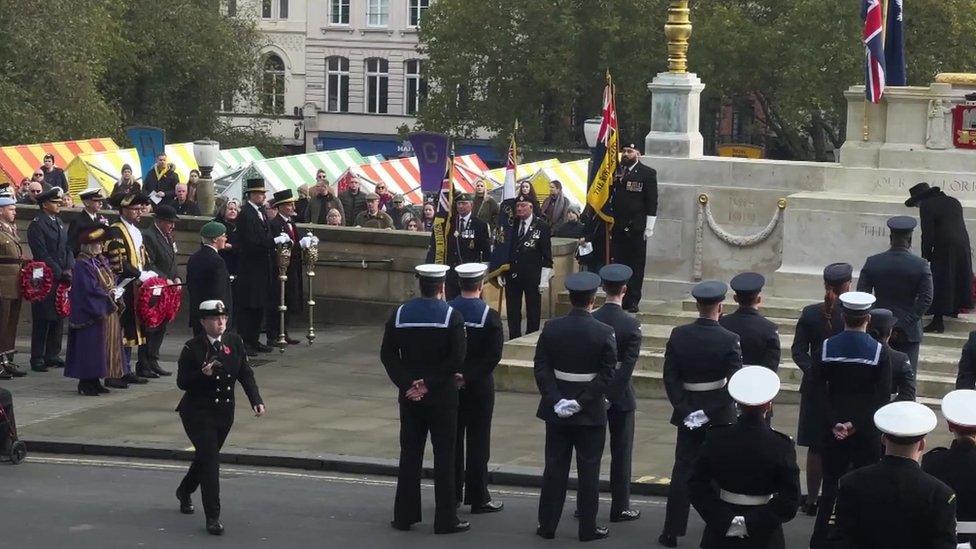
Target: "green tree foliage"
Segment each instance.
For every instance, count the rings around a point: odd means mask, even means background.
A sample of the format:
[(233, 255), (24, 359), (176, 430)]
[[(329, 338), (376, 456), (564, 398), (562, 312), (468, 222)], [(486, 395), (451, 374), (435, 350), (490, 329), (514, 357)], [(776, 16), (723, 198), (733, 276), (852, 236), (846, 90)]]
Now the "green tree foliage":
[(0, 0), (0, 143), (11, 144), (103, 136), (122, 137), (126, 125), (146, 124), (165, 128), (170, 143), (229, 133), (216, 115), (220, 98), (233, 94), (249, 102), (256, 92), (258, 51), (263, 42), (249, 17), (228, 18), (220, 13), (218, 0)]
[[(433, 85), (430, 100), (421, 117), (421, 125), (470, 137), (478, 127), (507, 134), (516, 116), (525, 127), (523, 143), (531, 147), (556, 148), (581, 145), (581, 121), (598, 113), (604, 72), (609, 67), (615, 78), (623, 139), (641, 139), (648, 129), (651, 101), (645, 84), (666, 67), (666, 40), (662, 32), (669, 2), (663, 0), (439, 0), (429, 11), (421, 30), (422, 47), (429, 54), (428, 75)], [(754, 98), (759, 109), (756, 131), (768, 135), (770, 148), (797, 160), (830, 160), (829, 148), (842, 145), (846, 130), (846, 88), (863, 82), (862, 24), (858, 1), (788, 0), (691, 0), (694, 30), (688, 66), (706, 82), (702, 119), (715, 118), (717, 106), (742, 98)], [(973, 0), (905, 1), (909, 85), (927, 85), (938, 71), (976, 72), (976, 48), (968, 47), (976, 21)], [(467, 92), (467, 101), (458, 102), (458, 87)]]

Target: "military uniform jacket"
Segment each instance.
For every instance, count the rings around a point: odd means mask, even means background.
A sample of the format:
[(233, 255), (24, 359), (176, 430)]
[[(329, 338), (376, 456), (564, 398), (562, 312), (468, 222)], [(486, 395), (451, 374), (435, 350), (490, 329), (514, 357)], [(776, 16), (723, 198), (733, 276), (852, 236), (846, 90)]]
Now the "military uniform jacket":
[(510, 235), (511, 243), (509, 277), (518, 278), (526, 289), (539, 285), (541, 278), (541, 271), (543, 267), (551, 268), (553, 264), (552, 258), (550, 229), (542, 219), (534, 215), (529, 229), (520, 239), (519, 234), (522, 220), (516, 218)]
[(685, 383), (706, 383), (726, 380), (742, 367), (741, 347), (738, 336), (720, 326), (718, 322), (708, 319), (699, 318), (694, 323), (674, 328), (666, 345), (664, 371), (664, 381), (667, 394), (674, 409), (671, 419), (673, 425), (685, 428), (683, 422), (688, 415), (698, 410), (703, 410), (710, 420), (709, 425), (728, 424), (735, 420), (736, 414), (735, 406), (725, 386), (711, 391), (690, 391), (685, 388)]
[(143, 232), (145, 246), (148, 258), (154, 272), (167, 279), (172, 280), (178, 277), (176, 259), (177, 248), (175, 241), (170, 241), (162, 233), (155, 224)]
[[(614, 378), (617, 361), (617, 352), (614, 333), (611, 327), (597, 320), (584, 309), (574, 308), (565, 316), (550, 320), (544, 326), (538, 340), (534, 358), (534, 375), (541, 397), (536, 416), (548, 423), (570, 426), (605, 426), (607, 421), (605, 394)], [(568, 418), (559, 418), (553, 408), (561, 399), (576, 400), (583, 409)], [(576, 381), (564, 378), (591, 374), (593, 379)]]
[(839, 547), (855, 549), (867, 548), (902, 549), (956, 549), (956, 505), (955, 496), (950, 488), (934, 477), (922, 471), (918, 463), (909, 459), (886, 455), (879, 463), (854, 470), (840, 479), (835, 507), (831, 520), (832, 529), (828, 533), (828, 537), (839, 541)]
[(972, 331), (969, 335), (967, 342), (963, 345), (961, 356), (959, 363), (956, 384), (956, 389), (976, 389), (976, 331)]
[[(27, 233), (29, 247), (34, 260), (44, 261), (51, 269), (55, 283), (63, 278), (66, 272), (70, 274), (74, 262), (74, 258), (68, 242), (66, 229), (57, 217), (53, 217), (40, 211), (28, 228)], [(34, 319), (52, 321), (59, 320), (55, 305), (56, 291), (51, 291), (45, 300), (32, 304), (32, 315)]]
[(813, 388), (812, 377), (812, 367), (814, 362), (820, 355), (823, 342), (827, 339), (844, 331), (844, 323), (841, 303), (836, 303), (828, 315), (823, 302), (804, 307), (796, 324), (791, 352), (794, 363), (804, 372), (799, 391), (804, 394)]
[(893, 248), (885, 252), (871, 256), (867, 260), (861, 270), (857, 286), (858, 291), (873, 293), (877, 299), (875, 307), (890, 309), (897, 319), (896, 329), (903, 330), (908, 342), (920, 342), (922, 337), (921, 319), (933, 301), (933, 285), (931, 269), (928, 262), (905, 249)]
[(466, 339), (466, 353), (461, 372), (464, 376), (466, 388), (476, 386), (490, 379), (501, 358), (504, 341), (503, 329), (499, 313), (487, 305), (483, 300), (476, 298), (457, 297), (448, 304), (461, 314), (464, 320)]
[[(846, 330), (824, 342), (819, 360), (814, 364), (813, 375), (820, 389), (814, 393), (822, 399), (825, 420), (831, 427), (839, 423), (851, 422), (857, 431), (854, 436), (878, 433), (873, 420), (874, 413), (890, 401), (892, 379), (890, 357), (884, 347), (865, 332)], [(824, 432), (825, 437), (833, 437), (829, 432)]]
[(187, 289), (189, 321), (191, 328), (199, 323), (199, 306), (203, 301), (212, 300), (222, 300), (228, 310), (233, 311), (231, 288), (228, 271), (224, 260), (213, 247), (203, 245), (188, 259), (186, 285)]
[[(290, 313), (299, 312), (303, 311), (303, 285), (302, 249), (299, 242), (302, 238), (299, 234), (297, 226), (294, 219), (288, 220), (279, 215), (269, 222), (271, 235), (288, 234), (292, 239), (290, 262), (286, 274), (288, 278), (286, 282), (286, 305)], [(272, 275), (275, 283), (272, 295), (272, 302), (277, 305), (280, 300), (279, 263), (275, 254), (272, 266)]]
[[(203, 334), (186, 342), (178, 360), (177, 386), (185, 392), (176, 410), (182, 413), (199, 411), (232, 413), (235, 405), (235, 384), (239, 382), (242, 386), (252, 407), (263, 403), (241, 338), (237, 334), (225, 332), (220, 339), (219, 348), (212, 345), (207, 335)], [(203, 375), (202, 368), (206, 362), (216, 360), (222, 365), (215, 369), (212, 376)]]
[(756, 365), (763, 366), (777, 372), (780, 362), (781, 349), (777, 325), (760, 314), (757, 309), (750, 307), (739, 307), (734, 313), (721, 317), (719, 322), (722, 327), (739, 335), (742, 353), (743, 366)]
[[(976, 446), (968, 439), (954, 439), (950, 448), (939, 447), (932, 450), (924, 455), (921, 464), (923, 471), (935, 477), (950, 487), (956, 493), (956, 516), (957, 522), (976, 522)], [(976, 535), (968, 534), (960, 534), (960, 542), (965, 540), (976, 541)]]
[[(410, 405), (444, 407), (450, 409), (456, 408), (458, 403), (458, 393), (453, 375), (462, 370), (466, 353), (466, 338), (462, 314), (443, 301), (437, 299), (417, 297), (399, 306), (386, 323), (381, 348), (381, 360), (391, 380), (399, 388), (399, 402)], [(403, 396), (417, 379), (423, 379), (428, 391), (421, 401), (415, 403)]]
[(635, 165), (629, 171), (625, 168), (621, 168), (623, 173), (613, 184), (612, 204), (614, 219), (614, 230), (625, 232), (642, 237), (646, 226), (646, 216), (657, 216), (657, 184), (656, 171), (638, 160)]
[(234, 285), (240, 302), (234, 305), (244, 308), (260, 308), (265, 306), (269, 300), (271, 290), (278, 288), (272, 285), (273, 268), (272, 266), (275, 254), (274, 238), (279, 234), (271, 234), (269, 222), (264, 216), (259, 214), (250, 201), (242, 205), (237, 221), (237, 230), (239, 234), (241, 247), (239, 259), (241, 267)]
[(120, 320), (123, 330), (124, 345), (129, 347), (142, 345), (145, 341), (141, 326), (135, 311), (136, 295), (136, 289), (139, 284), (138, 279), (142, 271), (152, 270), (144, 244), (137, 249), (129, 229), (121, 220), (110, 226), (108, 230), (109, 238), (106, 243), (106, 250), (105, 254), (119, 282), (126, 278), (137, 278), (125, 287), (122, 299), (125, 306), (120, 315)]
[[(488, 261), (491, 257), (491, 238), (488, 224), (471, 214), (468, 219), (468, 225), (462, 228), (458, 225), (462, 222), (456, 215), (452, 218), (451, 227), (448, 233), (446, 264), (453, 266), (468, 263)], [(435, 248), (435, 240), (432, 233), (429, 243), (426, 262), (430, 263), (434, 262)]]
[[(785, 548), (781, 525), (794, 518), (799, 504), (800, 490), (798, 465), (793, 441), (787, 436), (768, 427), (758, 414), (741, 415), (736, 423), (709, 429), (698, 460), (689, 482), (690, 499), (705, 521), (706, 526), (701, 545), (705, 549), (730, 547), (765, 549)], [(743, 495), (758, 496), (773, 495), (766, 505), (738, 505), (726, 502), (720, 496), (720, 490)], [(732, 545), (725, 535), (734, 516), (744, 516), (748, 537)]]
[(908, 355), (902, 352), (895, 350), (885, 343), (885, 350), (889, 354), (892, 372), (892, 384), (891, 389), (894, 395), (893, 401), (914, 401), (916, 398), (916, 384), (915, 375)]
[(14, 234), (13, 230), (4, 223), (0, 221), (0, 298), (10, 300), (20, 299), (21, 293), (19, 281), (23, 261), (23, 246), (18, 235)]
[(78, 236), (83, 230), (100, 227), (107, 228), (109, 224), (107, 219), (98, 212), (94, 218), (85, 210), (84, 210), (75, 215), (68, 228), (68, 240), (75, 255), (78, 255), (80, 248), (78, 241)]
[(613, 303), (605, 303), (602, 307), (593, 313), (593, 318), (613, 328), (617, 347), (617, 368), (614, 374), (614, 378), (607, 390), (607, 397), (612, 408), (617, 411), (624, 412), (636, 410), (636, 399), (632, 382), (632, 375), (639, 356), (642, 340), (642, 334), (639, 321), (625, 312), (620, 305)]

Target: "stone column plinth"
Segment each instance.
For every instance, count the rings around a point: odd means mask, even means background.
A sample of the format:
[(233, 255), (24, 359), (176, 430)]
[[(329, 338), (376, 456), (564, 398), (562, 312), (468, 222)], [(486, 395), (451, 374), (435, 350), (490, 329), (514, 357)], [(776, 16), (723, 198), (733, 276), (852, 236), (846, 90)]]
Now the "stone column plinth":
[(699, 130), (700, 108), (700, 96), (705, 86), (694, 73), (677, 73), (665, 72), (657, 75), (648, 87), (652, 94), (652, 107), (651, 130), (645, 139), (644, 155), (689, 158), (694, 158), (703, 156), (703, 138)]

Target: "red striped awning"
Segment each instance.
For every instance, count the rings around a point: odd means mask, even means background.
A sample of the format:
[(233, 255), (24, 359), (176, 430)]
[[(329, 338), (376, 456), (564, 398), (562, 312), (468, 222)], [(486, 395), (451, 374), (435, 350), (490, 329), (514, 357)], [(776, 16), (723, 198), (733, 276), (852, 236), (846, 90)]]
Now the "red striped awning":
[[(368, 191), (374, 190), (376, 183), (384, 182), (391, 193), (404, 195), (406, 201), (413, 204), (423, 204), (423, 199), (420, 187), (420, 177), (419, 168), (415, 157), (394, 159), (378, 163), (364, 164), (348, 170), (363, 179)], [(474, 187), (477, 180), (485, 175), (488, 170), (487, 166), (477, 154), (456, 157), (455, 162), (454, 181), (456, 188), (469, 193), (474, 192)]]
[(49, 153), (55, 155), (55, 166), (65, 169), (70, 162), (79, 154), (96, 152), (113, 151), (119, 149), (118, 145), (110, 138), (96, 138), (98, 139), (79, 140), (37, 144), (0, 147), (0, 181), (7, 181), (17, 186), (24, 177), (29, 178), (35, 169), (43, 164), (43, 157)]

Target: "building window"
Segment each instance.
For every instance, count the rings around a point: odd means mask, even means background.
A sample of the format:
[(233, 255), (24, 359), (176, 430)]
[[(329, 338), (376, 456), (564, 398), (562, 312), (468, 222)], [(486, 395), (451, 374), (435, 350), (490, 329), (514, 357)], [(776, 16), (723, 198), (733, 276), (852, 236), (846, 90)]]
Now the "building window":
[(262, 0), (262, 18), (266, 19), (270, 19), (272, 16), (272, 0)]
[(326, 59), (327, 77), (327, 101), (326, 110), (329, 112), (348, 112), (349, 84), (350, 79), (349, 70), (349, 62), (348, 58), (342, 57), (330, 57)]
[(287, 19), (289, 10), (288, 4), (288, 0), (278, 0), (279, 4), (279, 19)]
[(389, 69), (387, 60), (378, 58), (371, 58), (366, 60), (366, 112), (374, 114), (388, 114), (388, 97)]
[(234, 108), (234, 92), (227, 92), (226, 94), (222, 94), (220, 100), (219, 110), (222, 112), (233, 112)]
[(350, 22), (350, 0), (331, 0), (330, 7), (330, 23), (334, 25), (348, 25)]
[(405, 100), (405, 115), (416, 115), (419, 111), (426, 98), (427, 92), (427, 84), (426, 79), (421, 76), (421, 60), (407, 60), (405, 64), (406, 87)]
[(284, 110), (285, 80), (285, 67), (283, 62), (280, 57), (274, 54), (270, 54), (265, 58), (263, 69), (263, 77), (261, 93), (262, 106), (262, 112), (269, 114), (282, 114)]
[(227, 0), (227, 16), (233, 17), (237, 15), (237, 0)]
[(367, 26), (374, 27), (384, 27), (388, 25), (389, 15), (389, 0), (367, 0)]
[(418, 27), (425, 11), (428, 9), (430, 1), (428, 0), (409, 0), (409, 26)]

